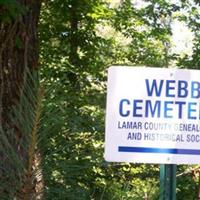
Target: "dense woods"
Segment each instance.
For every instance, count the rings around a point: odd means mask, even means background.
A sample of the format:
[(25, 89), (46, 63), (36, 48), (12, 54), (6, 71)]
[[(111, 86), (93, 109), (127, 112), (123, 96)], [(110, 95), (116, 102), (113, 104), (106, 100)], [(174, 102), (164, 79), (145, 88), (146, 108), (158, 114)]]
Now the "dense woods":
[[(119, 163), (107, 163), (103, 158), (104, 147), (106, 87), (107, 73), (108, 66), (115, 65), (147, 66), (154, 67), (171, 67), (200, 69), (199, 47), (200, 41), (200, 2), (193, 0), (101, 0), (51, 0), (47, 1), (21, 0), (0, 0), (0, 160), (0, 199), (5, 200), (15, 199), (84, 200), (143, 200), (155, 200), (159, 198), (159, 165), (154, 165)], [(200, 184), (199, 166), (191, 166), (179, 165), (177, 171), (177, 200), (189, 200), (198, 199)], [(183, 34), (187, 30), (192, 37), (183, 40), (180, 51), (172, 41), (173, 36), (178, 29), (174, 24), (180, 24), (185, 29), (177, 34)]]

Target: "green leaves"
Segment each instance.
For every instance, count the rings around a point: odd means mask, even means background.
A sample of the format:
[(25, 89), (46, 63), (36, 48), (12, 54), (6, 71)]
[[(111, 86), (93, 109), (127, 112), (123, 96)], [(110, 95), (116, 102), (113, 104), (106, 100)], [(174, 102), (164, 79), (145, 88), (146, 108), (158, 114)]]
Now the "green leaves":
[(26, 10), (24, 7), (22, 7), (18, 1), (14, 0), (0, 0), (0, 21), (2, 21), (6, 23), (10, 23), (12, 20), (16, 18), (22, 14), (24, 14)]
[[(158, 166), (152, 166), (106, 163), (103, 157), (105, 102), (106, 88), (106, 74), (107, 66), (111, 64), (118, 64), (145, 65), (157, 67), (169, 67), (174, 60), (185, 67), (190, 61), (187, 56), (182, 62), (178, 60), (178, 56), (171, 53), (171, 42), (170, 38), (172, 34), (171, 24), (174, 18), (180, 19), (173, 15), (183, 9), (183, 3), (175, 4), (166, 0), (153, 0), (146, 2), (144, 6), (138, 7), (129, 0), (124, 1), (119, 7), (111, 9), (107, 1), (95, 0), (76, 0), (58, 0), (43, 3), (40, 22), (40, 46), (41, 52), (40, 56), (42, 81), (48, 91), (45, 96), (43, 117), (41, 121), (40, 134), (45, 135), (41, 140), (40, 147), (42, 154), (42, 165), (45, 182), (45, 199), (72, 199), (76, 200), (99, 199), (136, 199), (149, 198), (153, 200), (158, 198)], [(197, 67), (199, 58), (197, 51), (192, 67)], [(181, 16), (181, 20), (190, 18)], [(193, 11), (194, 17), (198, 14)], [(195, 49), (199, 50), (197, 44)]]

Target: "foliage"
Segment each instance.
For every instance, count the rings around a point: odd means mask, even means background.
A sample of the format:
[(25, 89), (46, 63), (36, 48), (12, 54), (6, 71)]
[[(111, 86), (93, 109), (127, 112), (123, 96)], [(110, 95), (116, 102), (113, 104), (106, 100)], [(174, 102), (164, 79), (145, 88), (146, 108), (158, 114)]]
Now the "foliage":
[(188, 2), (184, 7), (188, 12), (188, 15), (186, 16), (182, 19), (181, 20), (185, 21), (190, 29), (192, 30), (195, 36), (194, 41), (193, 49), (193, 53), (191, 56), (185, 55), (184, 57), (180, 58), (179, 59), (178, 66), (186, 68), (185, 67), (192, 69), (200, 69), (200, 63), (199, 54), (200, 48), (199, 50), (200, 37), (199, 26), (200, 28), (199, 19), (199, 6), (200, 6), (198, 2), (196, 2), (196, 7), (192, 2)]
[(19, 16), (26, 11), (25, 7), (24, 7), (21, 5), (20, 4), (17, 0), (0, 0), (0, 21), (2, 21), (8, 23), (9, 23), (14, 19)]
[(133, 65), (144, 65), (158, 67), (164, 66), (168, 66), (171, 56), (169, 53), (169, 46), (171, 31), (170, 26), (170, 22), (172, 17), (171, 14), (174, 10), (178, 9), (178, 7), (165, 1), (149, 1), (147, 5), (138, 9), (130, 0), (126, 0), (119, 9), (116, 10), (116, 14), (115, 18), (114, 25), (117, 30), (123, 32), (124, 36), (129, 38), (132, 40), (128, 46), (129, 50), (128, 51), (127, 57)]
[[(105, 26), (111, 25), (107, 16), (114, 15), (113, 11), (108, 9), (107, 4), (100, 1), (88, 1), (83, 8), (81, 1), (77, 1), (75, 6), (71, 1), (63, 3), (58, 1), (43, 5), (40, 28), (41, 50), (42, 75), (47, 87), (56, 87), (46, 99), (46, 110), (52, 110), (55, 106), (60, 110), (57, 114), (49, 118), (54, 128), (49, 133), (49, 142), (44, 141), (43, 146), (47, 150), (43, 156), (44, 176), (46, 184), (45, 199), (60, 199), (64, 198), (73, 199), (109, 199), (132, 198), (133, 195), (137, 199), (144, 195), (149, 186), (144, 191), (142, 195), (139, 191), (144, 187), (146, 181), (141, 179), (137, 172), (143, 170), (140, 166), (130, 165), (108, 165), (103, 159), (104, 123), (105, 93), (105, 70), (107, 65), (113, 63), (117, 60), (118, 52), (115, 47), (120, 45), (115, 41), (113, 37), (105, 38), (101, 37), (96, 27), (102, 24)], [(147, 167), (146, 172), (147, 176), (153, 173), (158, 177), (158, 172), (154, 172)], [(148, 182), (154, 185), (156, 191), (156, 181), (153, 179)], [(75, 57), (70, 56), (72, 51)], [(150, 195), (155, 194), (153, 189)], [(108, 13), (102, 15), (103, 11)], [(71, 33), (73, 27), (75, 32)], [(72, 11), (76, 11), (75, 15)]]
[[(95, 200), (107, 200), (132, 199), (137, 200), (146, 199), (157, 200), (159, 193), (159, 166), (151, 165), (119, 163), (106, 163), (103, 158), (106, 84), (106, 67), (112, 64), (145, 65), (159, 67), (169, 67), (173, 61), (182, 67), (199, 68), (199, 29), (198, 10), (187, 1), (181, 1), (178, 5), (166, 0), (157, 0), (141, 1), (145, 4), (138, 6), (130, 0), (121, 1), (120, 5), (114, 9), (107, 0), (51, 0), (43, 3), (41, 11), (39, 30), (40, 44), (41, 82), (46, 90), (44, 98), (41, 103), (43, 107), (40, 120), (40, 126), (38, 126), (40, 110), (38, 106), (38, 91), (39, 85), (37, 76), (30, 76), (31, 82), (28, 82), (23, 90), (24, 94), (19, 106), (15, 108), (11, 118), (14, 124), (21, 128), (20, 133), (25, 134), (24, 146), (30, 154), (27, 159), (31, 163), (34, 155), (38, 155), (40, 175), (44, 181), (44, 199)], [(2, 150), (10, 156), (3, 163), (3, 168), (10, 166), (4, 173), (2, 181), (6, 184), (0, 188), (1, 199), (8, 199), (16, 195), (16, 191), (22, 192), (28, 182), (23, 183), (24, 175), (30, 167), (25, 166), (21, 163), (19, 155), (7, 139), (7, 135), (12, 134), (12, 128), (8, 132), (1, 130), (0, 156)], [(192, 57), (171, 54), (170, 38), (172, 34), (171, 25), (174, 18), (174, 13), (178, 13), (178, 19), (186, 21), (195, 33), (195, 43)], [(189, 172), (190, 176), (178, 176), (177, 195), (179, 200), (193, 199), (197, 196), (195, 191), (191, 196), (191, 190), (196, 191), (199, 186), (198, 177), (194, 177)], [(19, 15), (23, 10), (15, 0), (0, 1), (0, 20), (8, 22)], [(188, 166), (178, 166), (178, 173), (188, 170)], [(184, 9), (188, 9), (189, 17), (180, 14)], [(8, 179), (12, 179), (13, 185), (6, 185)], [(34, 178), (38, 178), (36, 170)]]
[[(103, 159), (104, 124), (105, 92), (105, 81), (106, 67), (110, 64), (124, 64), (158, 66), (168, 66), (173, 59), (177, 59), (170, 52), (171, 21), (173, 17), (173, 13), (178, 11), (182, 8), (166, 1), (149, 1), (146, 7), (142, 8), (137, 8), (132, 5), (131, 1), (127, 0), (118, 8), (110, 8), (108, 3), (99, 0), (84, 2), (84, 7), (81, 1), (76, 1), (76, 5), (71, 1), (51, 1), (43, 6), (40, 25), (41, 57), (42, 68), (41, 73), (47, 87), (55, 87), (46, 101), (45, 105), (47, 110), (53, 110), (56, 106), (59, 111), (56, 115), (52, 115), (49, 119), (53, 125), (52, 130), (49, 130), (49, 142), (43, 141), (43, 146), (46, 150), (43, 155), (44, 178), (46, 183), (45, 194), (46, 199), (105, 199), (141, 199), (145, 198), (158, 199), (158, 166), (153, 166), (118, 164), (108, 164)], [(111, 28), (111, 33), (105, 33), (107, 29)], [(97, 28), (99, 27), (105, 30), (103, 33)], [(127, 41), (126, 45), (121, 40)], [(178, 192), (178, 196), (184, 197)], [(178, 189), (182, 190), (179, 184)]]

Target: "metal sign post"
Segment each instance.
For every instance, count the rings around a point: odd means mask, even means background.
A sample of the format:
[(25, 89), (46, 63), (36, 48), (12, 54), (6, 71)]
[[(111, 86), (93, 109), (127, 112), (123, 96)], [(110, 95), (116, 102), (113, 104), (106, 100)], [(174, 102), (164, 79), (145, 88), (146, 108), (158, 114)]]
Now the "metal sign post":
[(173, 164), (161, 164), (160, 167), (160, 196), (159, 200), (176, 200), (176, 170), (177, 166)]

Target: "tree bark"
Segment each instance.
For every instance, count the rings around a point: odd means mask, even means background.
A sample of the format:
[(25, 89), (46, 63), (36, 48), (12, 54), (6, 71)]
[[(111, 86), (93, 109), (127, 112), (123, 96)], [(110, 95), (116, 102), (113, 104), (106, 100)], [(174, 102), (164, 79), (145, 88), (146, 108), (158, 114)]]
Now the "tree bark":
[(6, 120), (6, 115), (11, 105), (15, 103), (19, 99), (20, 91), (19, 86), (23, 85), (24, 73), (25, 68), (34, 69), (38, 69), (38, 46), (37, 27), (39, 16), (40, 6), (41, 2), (33, 0), (18, 0), (19, 4), (24, 7), (25, 11), (25, 15), (20, 15), (15, 19), (8, 23), (1, 21), (0, 24), (0, 76), (1, 90), (0, 107), (1, 105), (0, 114), (0, 123), (2, 120)]
[[(1, 15), (7, 15), (8, 21), (3, 18), (0, 18), (0, 130), (1, 134), (7, 133), (10, 129), (14, 130), (12, 133), (4, 135), (8, 145), (12, 147), (16, 154), (23, 163), (26, 164), (28, 160), (28, 152), (22, 145), (24, 139), (20, 131), (20, 127), (16, 126), (9, 121), (9, 117), (13, 106), (19, 103), (19, 101), (26, 76), (25, 69), (34, 70), (38, 70), (38, 41), (37, 28), (41, 3), (41, 0), (16, 0), (16, 8), (20, 8), (20, 11), (12, 11), (17, 13), (9, 14), (9, 6), (15, 6), (15, 5), (5, 5), (0, 4), (0, 9)], [(4, 151), (0, 149), (0, 157), (1, 161), (0, 168), (0, 176), (1, 182), (5, 185), (0, 185), (0, 199), (6, 194), (10, 197), (12, 197), (8, 195), (12, 195), (16, 197), (14, 193), (11, 194), (10, 190), (16, 187), (16, 181), (12, 177), (16, 178), (18, 173), (15, 169), (15, 165), (10, 157)], [(6, 171), (11, 173), (9, 177), (5, 177), (5, 173)], [(6, 144), (1, 142), (6, 148)], [(16, 176), (12, 176), (14, 172)]]

